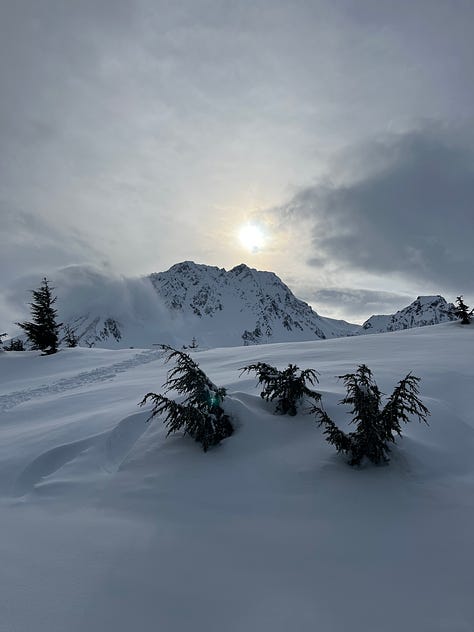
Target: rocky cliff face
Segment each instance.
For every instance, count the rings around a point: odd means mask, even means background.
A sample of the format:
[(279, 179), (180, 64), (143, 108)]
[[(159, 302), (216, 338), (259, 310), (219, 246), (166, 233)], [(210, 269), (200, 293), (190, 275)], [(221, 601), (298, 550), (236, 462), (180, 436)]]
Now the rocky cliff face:
[(440, 295), (434, 296), (419, 296), (413, 303), (391, 315), (373, 315), (362, 325), (363, 333), (380, 333), (437, 324), (457, 319), (453, 313), (453, 304), (448, 302)]

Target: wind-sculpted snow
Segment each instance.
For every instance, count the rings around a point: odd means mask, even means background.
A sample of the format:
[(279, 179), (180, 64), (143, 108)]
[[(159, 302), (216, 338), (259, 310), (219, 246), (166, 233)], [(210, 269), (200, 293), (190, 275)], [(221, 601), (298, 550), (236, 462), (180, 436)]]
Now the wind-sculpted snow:
[(60, 445), (50, 449), (37, 457), (25, 467), (15, 482), (13, 492), (14, 496), (22, 496), (36, 489), (44, 491), (46, 487), (54, 486), (54, 481), (48, 481), (48, 477), (56, 474), (56, 480), (63, 478), (71, 484), (72, 480), (80, 480), (81, 472), (96, 471), (95, 478), (99, 478), (101, 473), (112, 474), (117, 471), (127, 455), (141, 435), (147, 430), (146, 419), (146, 413), (136, 413), (122, 420), (111, 430), (83, 439)]

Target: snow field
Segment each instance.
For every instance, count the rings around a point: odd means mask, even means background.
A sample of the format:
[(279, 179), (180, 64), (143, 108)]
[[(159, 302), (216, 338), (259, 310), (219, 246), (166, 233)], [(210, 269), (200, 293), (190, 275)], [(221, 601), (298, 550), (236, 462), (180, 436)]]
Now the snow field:
[[(0, 461), (2, 590), (0, 594), (0, 630), (21, 632), (160, 630), (166, 631), (327, 632), (400, 632), (473, 632), (472, 587), (474, 583), (474, 420), (472, 400), (474, 328), (449, 324), (376, 336), (210, 350), (193, 355), (214, 382), (229, 389), (224, 408), (235, 418), (236, 434), (205, 455), (189, 437), (169, 436), (159, 420), (146, 423), (147, 411), (136, 406), (147, 390), (159, 391), (167, 370), (156, 350), (71, 349), (47, 358), (31, 352), (0, 354)], [(253, 376), (239, 376), (239, 368), (259, 359), (283, 368), (290, 362), (319, 370), (324, 407), (341, 427), (349, 416), (341, 405), (342, 385), (334, 376), (354, 370), (362, 361), (372, 369), (380, 389), (387, 393), (410, 370), (421, 379), (421, 397), (432, 413), (428, 427), (415, 421), (405, 427), (405, 437), (393, 448), (390, 466), (353, 469), (324, 440), (312, 417), (303, 413), (294, 418), (272, 415), (273, 406), (260, 399)]]

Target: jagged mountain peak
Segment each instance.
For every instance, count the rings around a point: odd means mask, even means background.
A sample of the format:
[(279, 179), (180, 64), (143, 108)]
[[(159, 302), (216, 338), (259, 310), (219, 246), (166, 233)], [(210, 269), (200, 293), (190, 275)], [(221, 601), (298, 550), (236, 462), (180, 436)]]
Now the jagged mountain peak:
[(66, 270), (55, 280), (61, 321), (68, 324), (78, 337), (82, 345), (109, 347), (145, 347), (164, 342), (178, 347), (190, 344), (195, 337), (200, 347), (231, 346), (272, 342), (302, 341), (358, 334), (360, 326), (319, 316), (307, 303), (295, 297), (289, 288), (272, 272), (256, 270), (243, 263), (228, 270), (187, 260), (174, 264), (168, 270), (137, 279), (110, 276), (100, 271), (83, 273), (80, 269)]
[[(150, 279), (158, 295), (170, 310), (184, 319), (195, 318), (191, 326), (203, 332), (203, 337), (207, 340), (215, 339), (221, 330), (226, 330), (228, 339), (234, 340), (233, 344), (254, 344), (263, 342), (314, 339), (354, 334), (358, 327), (344, 322), (321, 318), (307, 303), (296, 298), (291, 291), (275, 273), (257, 270), (242, 263), (228, 270), (187, 261), (173, 266), (167, 271), (150, 275)], [(222, 341), (218, 344), (231, 344)]]
[(423, 295), (417, 297), (411, 304), (391, 315), (373, 315), (362, 325), (363, 329), (367, 333), (381, 333), (416, 327), (428, 326), (457, 319), (453, 312), (454, 307), (452, 303), (448, 303), (441, 295)]

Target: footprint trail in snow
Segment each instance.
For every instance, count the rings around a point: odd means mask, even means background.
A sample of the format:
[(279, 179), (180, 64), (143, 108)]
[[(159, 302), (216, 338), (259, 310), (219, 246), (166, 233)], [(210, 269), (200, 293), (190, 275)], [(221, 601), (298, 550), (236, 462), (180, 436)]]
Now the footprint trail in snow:
[(162, 358), (162, 350), (148, 350), (137, 354), (133, 357), (105, 367), (100, 367), (74, 375), (70, 377), (59, 380), (48, 385), (42, 385), (36, 388), (17, 391), (0, 396), (0, 413), (5, 412), (24, 402), (52, 394), (70, 390), (86, 385), (111, 380), (115, 378), (117, 374), (124, 372), (135, 367), (153, 362)]

